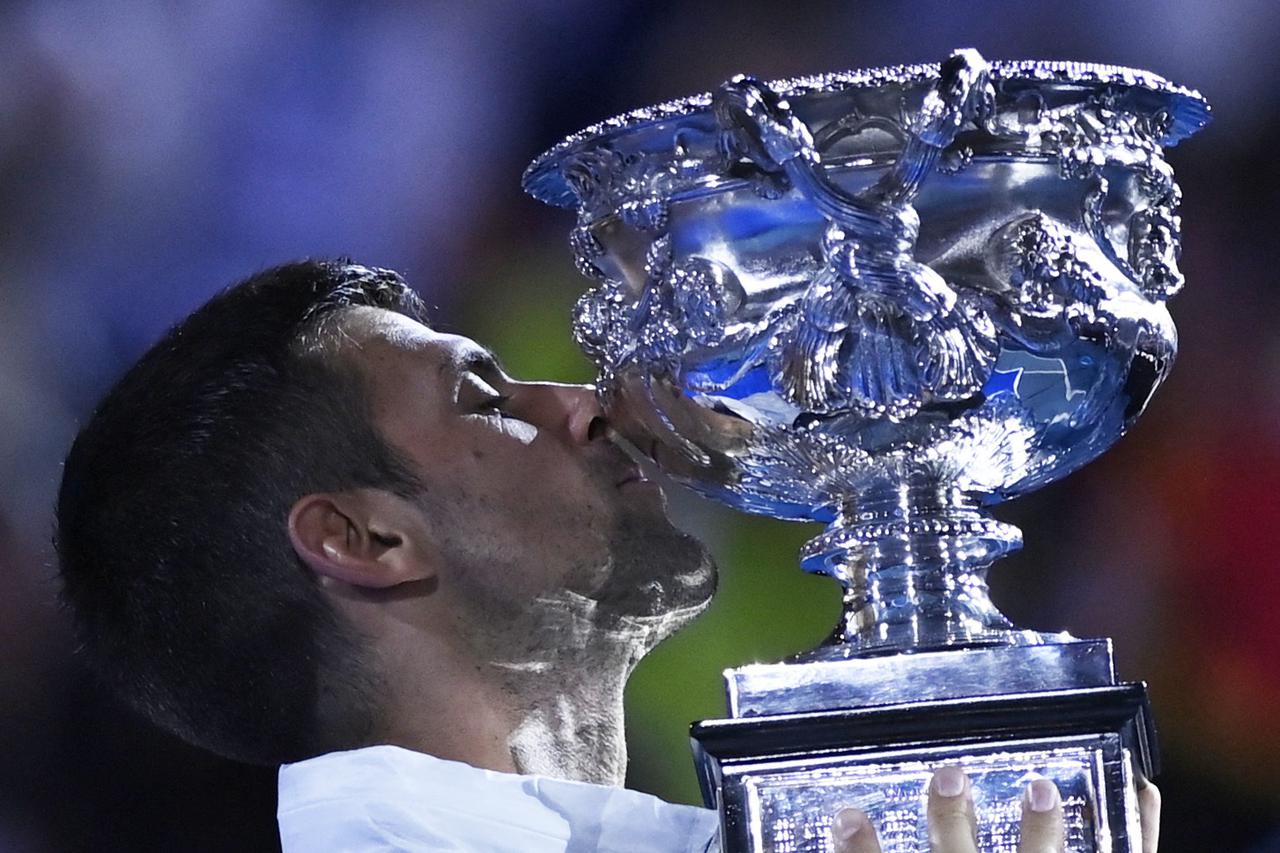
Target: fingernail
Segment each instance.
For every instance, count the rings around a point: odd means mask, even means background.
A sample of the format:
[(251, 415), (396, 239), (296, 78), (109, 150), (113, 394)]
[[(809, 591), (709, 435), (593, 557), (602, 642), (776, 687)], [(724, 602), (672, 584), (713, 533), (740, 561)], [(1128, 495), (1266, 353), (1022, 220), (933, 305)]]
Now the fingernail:
[(935, 792), (941, 796), (950, 797), (958, 796), (964, 791), (965, 781), (965, 775), (959, 767), (951, 766), (939, 768), (934, 774), (932, 783)]
[(1052, 810), (1057, 804), (1059, 800), (1059, 792), (1055, 785), (1050, 779), (1034, 779), (1028, 786), (1026, 792), (1027, 803), (1033, 812), (1047, 812)]
[(864, 814), (859, 811), (851, 809), (844, 809), (835, 816), (832, 825), (832, 833), (834, 838), (839, 841), (848, 841), (866, 825), (867, 820)]

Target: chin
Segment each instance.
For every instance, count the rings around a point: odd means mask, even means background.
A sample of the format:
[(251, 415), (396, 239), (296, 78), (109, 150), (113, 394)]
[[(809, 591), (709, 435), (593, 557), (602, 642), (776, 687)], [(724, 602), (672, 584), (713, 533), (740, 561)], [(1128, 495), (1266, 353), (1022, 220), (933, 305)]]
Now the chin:
[(620, 617), (637, 619), (666, 620), (675, 619), (682, 625), (705, 610), (716, 590), (718, 570), (713, 557), (700, 541), (667, 523), (660, 536), (650, 528), (644, 536), (624, 535), (614, 552), (613, 569), (609, 592), (599, 600), (600, 606)]

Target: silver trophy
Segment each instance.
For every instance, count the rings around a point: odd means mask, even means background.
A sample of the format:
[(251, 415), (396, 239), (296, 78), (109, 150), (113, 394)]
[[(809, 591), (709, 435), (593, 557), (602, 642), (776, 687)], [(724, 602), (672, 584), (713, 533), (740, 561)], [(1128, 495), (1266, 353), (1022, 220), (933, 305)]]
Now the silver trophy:
[(748, 512), (829, 524), (801, 553), (804, 570), (833, 576), (844, 588), (844, 616), (826, 645), (782, 663), (745, 666), (726, 672), (729, 718), (694, 725), (694, 748), (706, 802), (721, 809), (725, 847), (733, 851), (824, 851), (836, 810), (854, 804), (869, 812), (887, 851), (927, 850), (924, 804), (933, 767), (960, 763), (972, 778), (983, 851), (1016, 850), (1021, 790), (1036, 775), (1053, 779), (1063, 794), (1070, 851), (1135, 851), (1137, 827), (1136, 787), (1154, 773), (1155, 743), (1144, 685), (1116, 682), (1110, 642), (1016, 629), (990, 601), (985, 575), (990, 562), (1021, 547), (1020, 531), (990, 516), (988, 507), (1055, 481), (1103, 453), (1133, 424), (1174, 361), (1177, 333), (1164, 303), (1179, 290), (1179, 189), (1162, 151), (1207, 124), (1210, 109), (1199, 94), (1141, 70), (1063, 62), (989, 62), (964, 49), (937, 65), (903, 66), (766, 83), (738, 76), (714, 92), (632, 112), (573, 135), (538, 158), (525, 173), (524, 187), (542, 202), (578, 210), (571, 242), (579, 270), (595, 282), (577, 304), (573, 333), (599, 369), (600, 391), (615, 422), (672, 477), (703, 494)]

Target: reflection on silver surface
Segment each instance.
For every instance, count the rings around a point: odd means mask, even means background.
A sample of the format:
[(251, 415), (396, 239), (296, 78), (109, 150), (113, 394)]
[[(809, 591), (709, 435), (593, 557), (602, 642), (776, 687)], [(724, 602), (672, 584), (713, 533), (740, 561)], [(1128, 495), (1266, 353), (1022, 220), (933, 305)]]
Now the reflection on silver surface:
[(1002, 694), (1057, 690), (1114, 685), (1115, 679), (1110, 640), (1078, 640), (1064, 635), (1055, 642), (1031, 645), (987, 646), (965, 650), (961, 659), (954, 650), (933, 651), (859, 658), (852, 667), (840, 647), (820, 649), (786, 663), (745, 665), (726, 672), (730, 716), (753, 717)]
[(1168, 371), (1176, 350), (1176, 334), (1164, 302), (1181, 287), (1177, 186), (1162, 151), (1208, 122), (1207, 106), (1199, 95), (1142, 71), (1068, 63), (987, 63), (973, 51), (959, 51), (939, 67), (914, 66), (767, 84), (737, 77), (712, 94), (634, 113), (567, 140), (534, 162), (525, 177), (534, 196), (579, 210), (571, 241), (579, 269), (597, 282), (578, 303), (574, 334), (599, 367), (602, 392), (617, 423), (681, 482), (747, 512), (831, 523), (804, 553), (804, 568), (837, 577), (849, 593), (841, 641), (868, 651), (1018, 641), (985, 594), (984, 567), (1021, 544), (1019, 531), (990, 517), (986, 507), (1052, 482), (1101, 454), (1130, 427)]
[(926, 760), (887, 754), (857, 765), (811, 766), (802, 775), (791, 769), (747, 775), (745, 783), (752, 809), (761, 816), (753, 837), (753, 849), (773, 853), (830, 853), (833, 848), (830, 833), (832, 818), (842, 808), (852, 806), (879, 816), (878, 829), (883, 853), (910, 853), (929, 850), (924, 810), (931, 774), (940, 761), (964, 765), (971, 780), (979, 829), (979, 849), (986, 853), (1017, 853), (1022, 790), (1035, 778), (1053, 779), (1062, 796), (1068, 850), (1084, 853), (1111, 853), (1107, 810), (1100, 808), (1099, 792), (1104, 785), (1103, 754), (1117, 740), (1112, 736), (1108, 745), (1099, 740), (1079, 740), (1054, 745), (1036, 744), (1003, 745), (1000, 749), (932, 754)]
[[(615, 426), (681, 483), (748, 512), (829, 524), (801, 555), (803, 568), (834, 577), (844, 588), (844, 614), (829, 644), (787, 663), (740, 668), (727, 674), (732, 714), (739, 719), (1059, 690), (1102, 696), (1114, 681), (1109, 644), (1015, 629), (991, 602), (985, 578), (988, 565), (1021, 546), (1021, 531), (990, 516), (989, 507), (1060, 479), (1103, 453), (1134, 424), (1173, 363), (1178, 339), (1165, 302), (1181, 288), (1178, 187), (1163, 152), (1209, 122), (1208, 106), (1197, 93), (1136, 69), (1058, 62), (988, 62), (968, 49), (936, 65), (904, 66), (767, 83), (738, 76), (711, 93), (636, 111), (575, 134), (537, 159), (525, 174), (525, 188), (538, 199), (578, 211), (570, 241), (578, 269), (594, 282), (577, 304), (573, 334), (598, 367), (600, 392)], [(1142, 710), (1134, 717), (1097, 736), (1113, 746), (1077, 752), (1051, 744), (984, 774), (976, 786), (1000, 810), (1029, 767), (1053, 773), (1080, 807), (1078, 850), (1131, 849), (1133, 778), (1125, 752), (1134, 742), (1147, 764)], [(731, 849), (824, 850), (810, 833), (836, 803), (812, 760), (775, 758), (751, 778), (711, 756), (704, 779), (718, 778)], [(946, 747), (891, 767), (865, 754), (842, 756), (830, 778), (906, 796), (900, 805), (876, 804), (872, 818), (905, 834), (885, 850), (918, 849), (918, 788)], [(995, 734), (992, 742), (955, 753), (967, 764), (1013, 750)]]

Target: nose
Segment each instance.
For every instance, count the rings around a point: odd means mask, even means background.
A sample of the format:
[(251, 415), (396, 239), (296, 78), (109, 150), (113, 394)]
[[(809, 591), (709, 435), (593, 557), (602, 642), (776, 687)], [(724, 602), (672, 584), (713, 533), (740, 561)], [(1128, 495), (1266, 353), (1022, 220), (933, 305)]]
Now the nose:
[(543, 428), (551, 430), (569, 444), (584, 445), (605, 436), (607, 422), (593, 386), (552, 383), (521, 383), (521, 391), (513, 402), (519, 403), (521, 416)]

